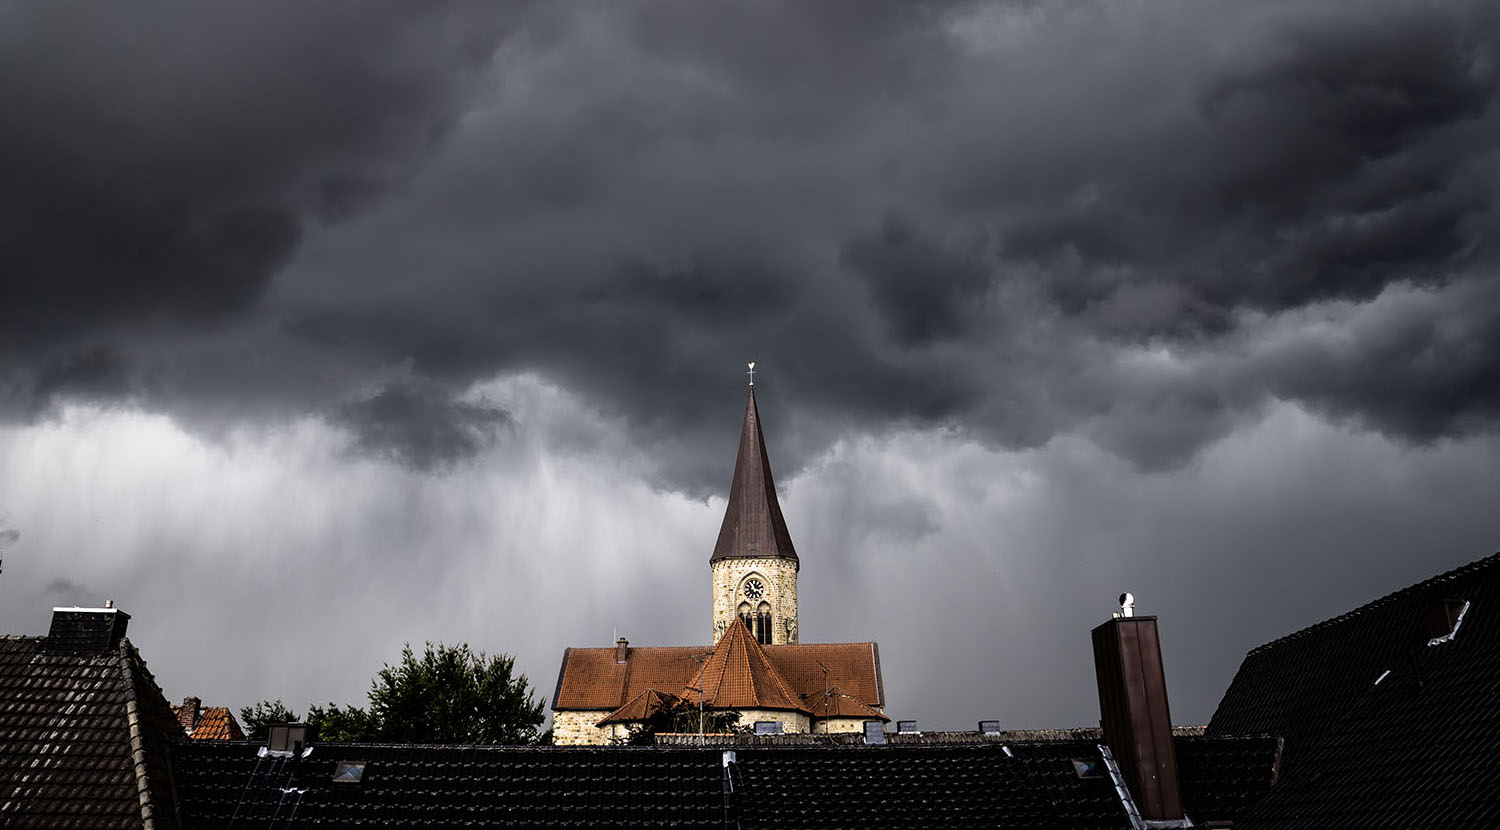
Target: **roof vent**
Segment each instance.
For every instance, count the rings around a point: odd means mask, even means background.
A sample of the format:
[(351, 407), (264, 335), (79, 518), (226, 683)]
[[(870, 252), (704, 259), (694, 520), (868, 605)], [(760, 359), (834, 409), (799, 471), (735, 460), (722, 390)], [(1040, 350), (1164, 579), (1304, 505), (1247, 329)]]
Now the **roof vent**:
[(49, 632), (44, 647), (48, 653), (77, 655), (100, 654), (115, 649), (124, 637), (130, 615), (113, 607), (108, 608), (55, 607)]
[(1116, 618), (1128, 618), (1134, 616), (1134, 611), (1135, 599), (1132, 593), (1128, 592), (1121, 593), (1118, 600), (1121, 610), (1112, 614)]
[(1470, 604), (1467, 600), (1447, 599), (1433, 604), (1428, 608), (1426, 618), (1427, 630), (1429, 638), (1428, 645), (1433, 646), (1448, 642), (1454, 639)]
[(987, 734), (994, 734), (1002, 732), (999, 720), (982, 720), (978, 722), (978, 731)]
[(867, 745), (886, 745), (885, 728), (883, 722), (876, 720), (869, 720), (864, 722), (863, 726), (864, 734), (864, 743)]

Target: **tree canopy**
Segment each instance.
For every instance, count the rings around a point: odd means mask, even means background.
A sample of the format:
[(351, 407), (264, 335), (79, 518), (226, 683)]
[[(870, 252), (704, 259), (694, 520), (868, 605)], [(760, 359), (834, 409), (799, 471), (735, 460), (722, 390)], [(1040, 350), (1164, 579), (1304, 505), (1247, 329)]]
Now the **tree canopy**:
[[(550, 733), (540, 732), (544, 718), (543, 703), (536, 698), (525, 675), (513, 673), (513, 656), (472, 651), (468, 645), (448, 646), (428, 642), (419, 657), (407, 643), (397, 664), (386, 664), (372, 681), (366, 708), (333, 704), (309, 706), (306, 719), (317, 740), (339, 742), (434, 743), (512, 745), (550, 742)], [(296, 715), (278, 700), (240, 709), (241, 720), (251, 739), (264, 739), (266, 723), (297, 720)]]

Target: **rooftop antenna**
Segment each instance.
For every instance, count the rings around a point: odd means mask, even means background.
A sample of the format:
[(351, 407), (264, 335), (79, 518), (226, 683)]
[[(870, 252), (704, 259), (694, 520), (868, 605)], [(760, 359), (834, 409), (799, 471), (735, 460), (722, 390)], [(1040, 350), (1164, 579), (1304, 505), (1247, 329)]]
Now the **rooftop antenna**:
[(749, 383), (750, 388), (754, 386), (754, 374), (755, 362), (752, 361), (747, 364), (748, 367)]
[(828, 680), (828, 676), (829, 668), (820, 660), (814, 658), (823, 671), (823, 687), (824, 693), (825, 717), (827, 717), (830, 711), (830, 704)]

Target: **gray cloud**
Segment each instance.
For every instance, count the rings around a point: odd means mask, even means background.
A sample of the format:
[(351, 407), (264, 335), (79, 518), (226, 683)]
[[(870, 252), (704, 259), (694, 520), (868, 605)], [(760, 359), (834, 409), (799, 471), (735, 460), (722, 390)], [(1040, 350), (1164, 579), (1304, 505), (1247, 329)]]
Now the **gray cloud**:
[(513, 422), (505, 410), (487, 402), (469, 402), (450, 398), (446, 392), (417, 383), (397, 381), (384, 386), (369, 396), (343, 405), (334, 412), (332, 422), (353, 431), (355, 448), (364, 453), (386, 457), (413, 468), (426, 471), (440, 470), (473, 456), (496, 441), (498, 431)]
[[(7, 183), (0, 207), (6, 254), (0, 285), (0, 340), (11, 355), (31, 362), (33, 384), (11, 377), (11, 405), (75, 390), (76, 385), (118, 375), (133, 336), (164, 326), (200, 329), (251, 312), (295, 253), (306, 229), (347, 218), (406, 174), (459, 115), (466, 72), (488, 57), (505, 23), (503, 11), (454, 4), (330, 6), (297, 9), (295, 26), (275, 7), (90, 9), (85, 13), (62, 6), (9, 6), (0, 35), (0, 92), (10, 104), (0, 127), (0, 175)], [(115, 393), (123, 386), (111, 379), (104, 388)]]
[[(207, 13), (122, 40), (108, 20), (29, 14), (8, 83), (46, 115), (2, 132), (27, 185), (6, 196), (6, 210), (32, 224), (7, 283), (22, 360), (2, 383), (13, 411), (34, 412), (57, 397), (113, 398), (209, 421), (321, 410), (338, 422), (357, 421), (347, 402), (406, 364), (426, 390), (435, 435), (470, 384), (511, 371), (542, 371), (627, 417), (665, 454), (664, 481), (702, 493), (720, 485), (723, 461), (706, 464), (704, 423), (732, 416), (728, 366), (760, 359), (768, 391), (799, 413), (799, 438), (778, 448), (791, 470), (850, 426), (952, 425), (1000, 446), (1027, 447), (1076, 431), (1147, 468), (1177, 465), (1280, 396), (1414, 440), (1494, 428), (1492, 393), (1471, 358), (1494, 325), (1492, 305), (1459, 303), (1493, 269), (1495, 100), (1497, 15), (1478, 2), (1433, 9), (1390, 1), (1352, 13), (1320, 4), (1180, 9), (979, 5), (763, 5), (731, 11), (670, 2), (629, 7), (391, 9), (350, 20), (332, 9), (312, 11), (294, 35), (260, 14)], [(1325, 343), (1294, 366), (1234, 357), (1272, 350), (1276, 315), (1342, 302), (1369, 303), (1403, 285), (1433, 290), (1458, 316), (1444, 327), (1369, 334), (1370, 348), (1334, 355)], [(1217, 371), (1179, 377), (1125, 364), (1153, 343)], [(1356, 379), (1377, 372), (1421, 376), (1398, 411)], [(54, 67), (37, 43), (94, 44), (90, 59)], [(1452, 352), (1454, 391), (1426, 370), (1423, 355)], [(247, 55), (278, 55), (266, 71), (246, 70)], [(44, 152), (97, 164), (42, 163)]]

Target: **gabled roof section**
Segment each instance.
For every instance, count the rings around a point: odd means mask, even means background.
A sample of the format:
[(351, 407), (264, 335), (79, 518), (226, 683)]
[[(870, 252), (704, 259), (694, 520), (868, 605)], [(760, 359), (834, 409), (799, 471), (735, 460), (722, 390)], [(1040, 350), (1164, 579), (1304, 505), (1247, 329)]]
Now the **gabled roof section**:
[[(1500, 827), (1500, 766), (1495, 765), (1495, 736), (1500, 734), (1500, 707), (1495, 707), (1496, 678), (1500, 678), (1500, 555), (1494, 555), (1411, 586), (1249, 652), (1209, 724), (1207, 735), (1266, 734), (1285, 738), (1279, 782), (1237, 828), (1406, 827)], [(1454, 601), (1469, 604), (1455, 636), (1434, 644), (1427, 623), (1432, 610)]]
[(806, 706), (770, 660), (761, 646), (754, 638), (743, 620), (735, 618), (704, 665), (699, 688), (686, 687), (684, 697), (690, 703), (697, 704), (700, 693), (705, 704), (717, 709), (759, 709), (808, 711)]
[(890, 719), (882, 713), (866, 705), (858, 699), (844, 691), (834, 684), (823, 691), (804, 697), (806, 707), (815, 718), (847, 718), (874, 719), (888, 722)]
[(169, 746), (181, 737), (181, 728), (137, 651), (124, 638), (110, 648), (86, 652), (75, 644), (55, 651), (42, 637), (0, 637), (0, 815), (7, 826), (61, 826), (87, 828), (177, 828), (176, 797), (169, 764)]
[(775, 644), (763, 646), (764, 651), (781, 674), (793, 688), (804, 694), (821, 693), (826, 685), (835, 685), (867, 706), (884, 708), (883, 684), (878, 644), (872, 642), (848, 643)]
[(672, 646), (668, 647), (629, 647), (625, 664), (616, 662), (616, 648), (569, 648), (565, 652), (552, 705), (553, 710), (584, 709), (614, 710), (649, 689), (670, 690), (680, 689), (696, 680), (700, 664), (710, 651), (706, 646)]
[(710, 562), (730, 558), (781, 558), (798, 561), (797, 555), (780, 508), (756, 405), (753, 385), (748, 394), (745, 416), (728, 502), (720, 532)]
[(683, 702), (678, 696), (653, 689), (647, 689), (599, 721), (597, 725), (602, 726), (608, 724), (646, 721), (665, 710), (671, 710)]

